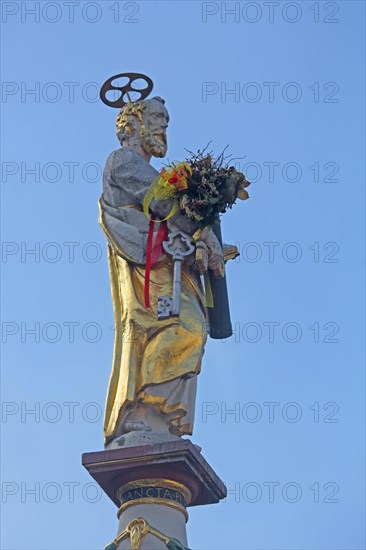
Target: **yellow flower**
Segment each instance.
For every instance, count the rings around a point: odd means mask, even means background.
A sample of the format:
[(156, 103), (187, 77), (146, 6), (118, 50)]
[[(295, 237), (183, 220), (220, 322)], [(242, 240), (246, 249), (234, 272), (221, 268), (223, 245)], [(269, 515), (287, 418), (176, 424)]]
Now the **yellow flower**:
[(165, 188), (169, 194), (186, 189), (187, 189), (188, 185), (187, 176), (187, 172), (192, 173), (191, 168), (188, 163), (182, 162), (178, 164), (173, 163), (168, 169), (163, 168), (160, 173), (159, 185)]

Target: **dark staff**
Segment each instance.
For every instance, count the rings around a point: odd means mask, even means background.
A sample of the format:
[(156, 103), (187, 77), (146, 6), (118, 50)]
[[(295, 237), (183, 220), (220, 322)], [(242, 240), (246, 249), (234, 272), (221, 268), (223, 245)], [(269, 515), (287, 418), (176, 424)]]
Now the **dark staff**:
[[(233, 334), (230, 316), (230, 312), (227, 287), (226, 279), (226, 275), (220, 279), (216, 278), (212, 270), (208, 269), (209, 276), (213, 298), (214, 307), (208, 307), (209, 329), (210, 337), (214, 339), (222, 339), (229, 338)], [(221, 229), (221, 224), (219, 223), (213, 225), (212, 229), (219, 241), (221, 246), (223, 247)]]

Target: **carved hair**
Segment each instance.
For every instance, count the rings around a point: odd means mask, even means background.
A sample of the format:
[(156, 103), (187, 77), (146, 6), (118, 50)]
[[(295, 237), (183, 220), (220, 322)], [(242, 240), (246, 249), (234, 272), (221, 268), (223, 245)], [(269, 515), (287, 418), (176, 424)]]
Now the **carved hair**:
[(147, 106), (149, 102), (154, 101), (158, 101), (165, 105), (165, 100), (158, 96), (157, 96), (147, 100), (141, 100), (133, 102), (127, 103), (121, 110), (117, 117), (116, 122), (116, 133), (119, 140), (121, 144), (127, 138), (132, 135), (133, 129), (130, 121), (132, 116), (137, 117), (141, 125), (143, 121), (143, 111)]

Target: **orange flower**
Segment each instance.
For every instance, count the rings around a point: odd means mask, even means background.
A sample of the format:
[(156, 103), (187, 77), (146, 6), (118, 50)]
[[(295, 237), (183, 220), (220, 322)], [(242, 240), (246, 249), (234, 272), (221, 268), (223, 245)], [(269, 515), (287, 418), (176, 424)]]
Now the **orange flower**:
[(179, 179), (180, 176), (179, 176), (177, 171), (173, 171), (172, 175), (171, 176), (168, 180), (168, 183), (176, 183)]
[(160, 174), (163, 179), (172, 187), (178, 191), (186, 189), (188, 185), (187, 180), (187, 172), (183, 169), (174, 169), (170, 171), (163, 169)]
[(162, 186), (167, 190), (172, 189), (170, 190), (180, 191), (188, 188), (186, 167), (181, 162), (178, 166), (174, 165), (174, 164), (167, 169), (163, 168), (160, 172), (160, 177)]

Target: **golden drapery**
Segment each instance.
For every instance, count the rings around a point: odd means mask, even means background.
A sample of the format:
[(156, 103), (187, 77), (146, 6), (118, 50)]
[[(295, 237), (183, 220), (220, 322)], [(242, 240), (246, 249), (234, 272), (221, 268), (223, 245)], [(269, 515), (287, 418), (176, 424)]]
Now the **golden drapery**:
[(118, 430), (128, 407), (136, 403), (143, 403), (158, 408), (161, 413), (169, 415), (170, 432), (177, 435), (192, 434), (192, 421), (186, 422), (184, 418), (192, 418), (188, 413), (189, 403), (187, 388), (172, 393), (177, 400), (167, 400), (166, 389), (170, 382), (180, 380), (189, 384), (189, 380), (200, 372), (202, 358), (207, 337), (206, 312), (200, 277), (194, 269), (185, 263), (182, 267), (181, 307), (180, 317), (157, 321), (157, 308), (158, 296), (172, 295), (173, 267), (172, 259), (165, 257), (151, 270), (150, 281), (150, 298), (151, 308), (147, 309), (144, 304), (144, 290), (145, 268), (124, 259), (109, 243), (108, 253), (115, 324), (115, 336), (112, 369), (108, 389), (105, 413), (104, 433), (106, 444), (118, 435)]

